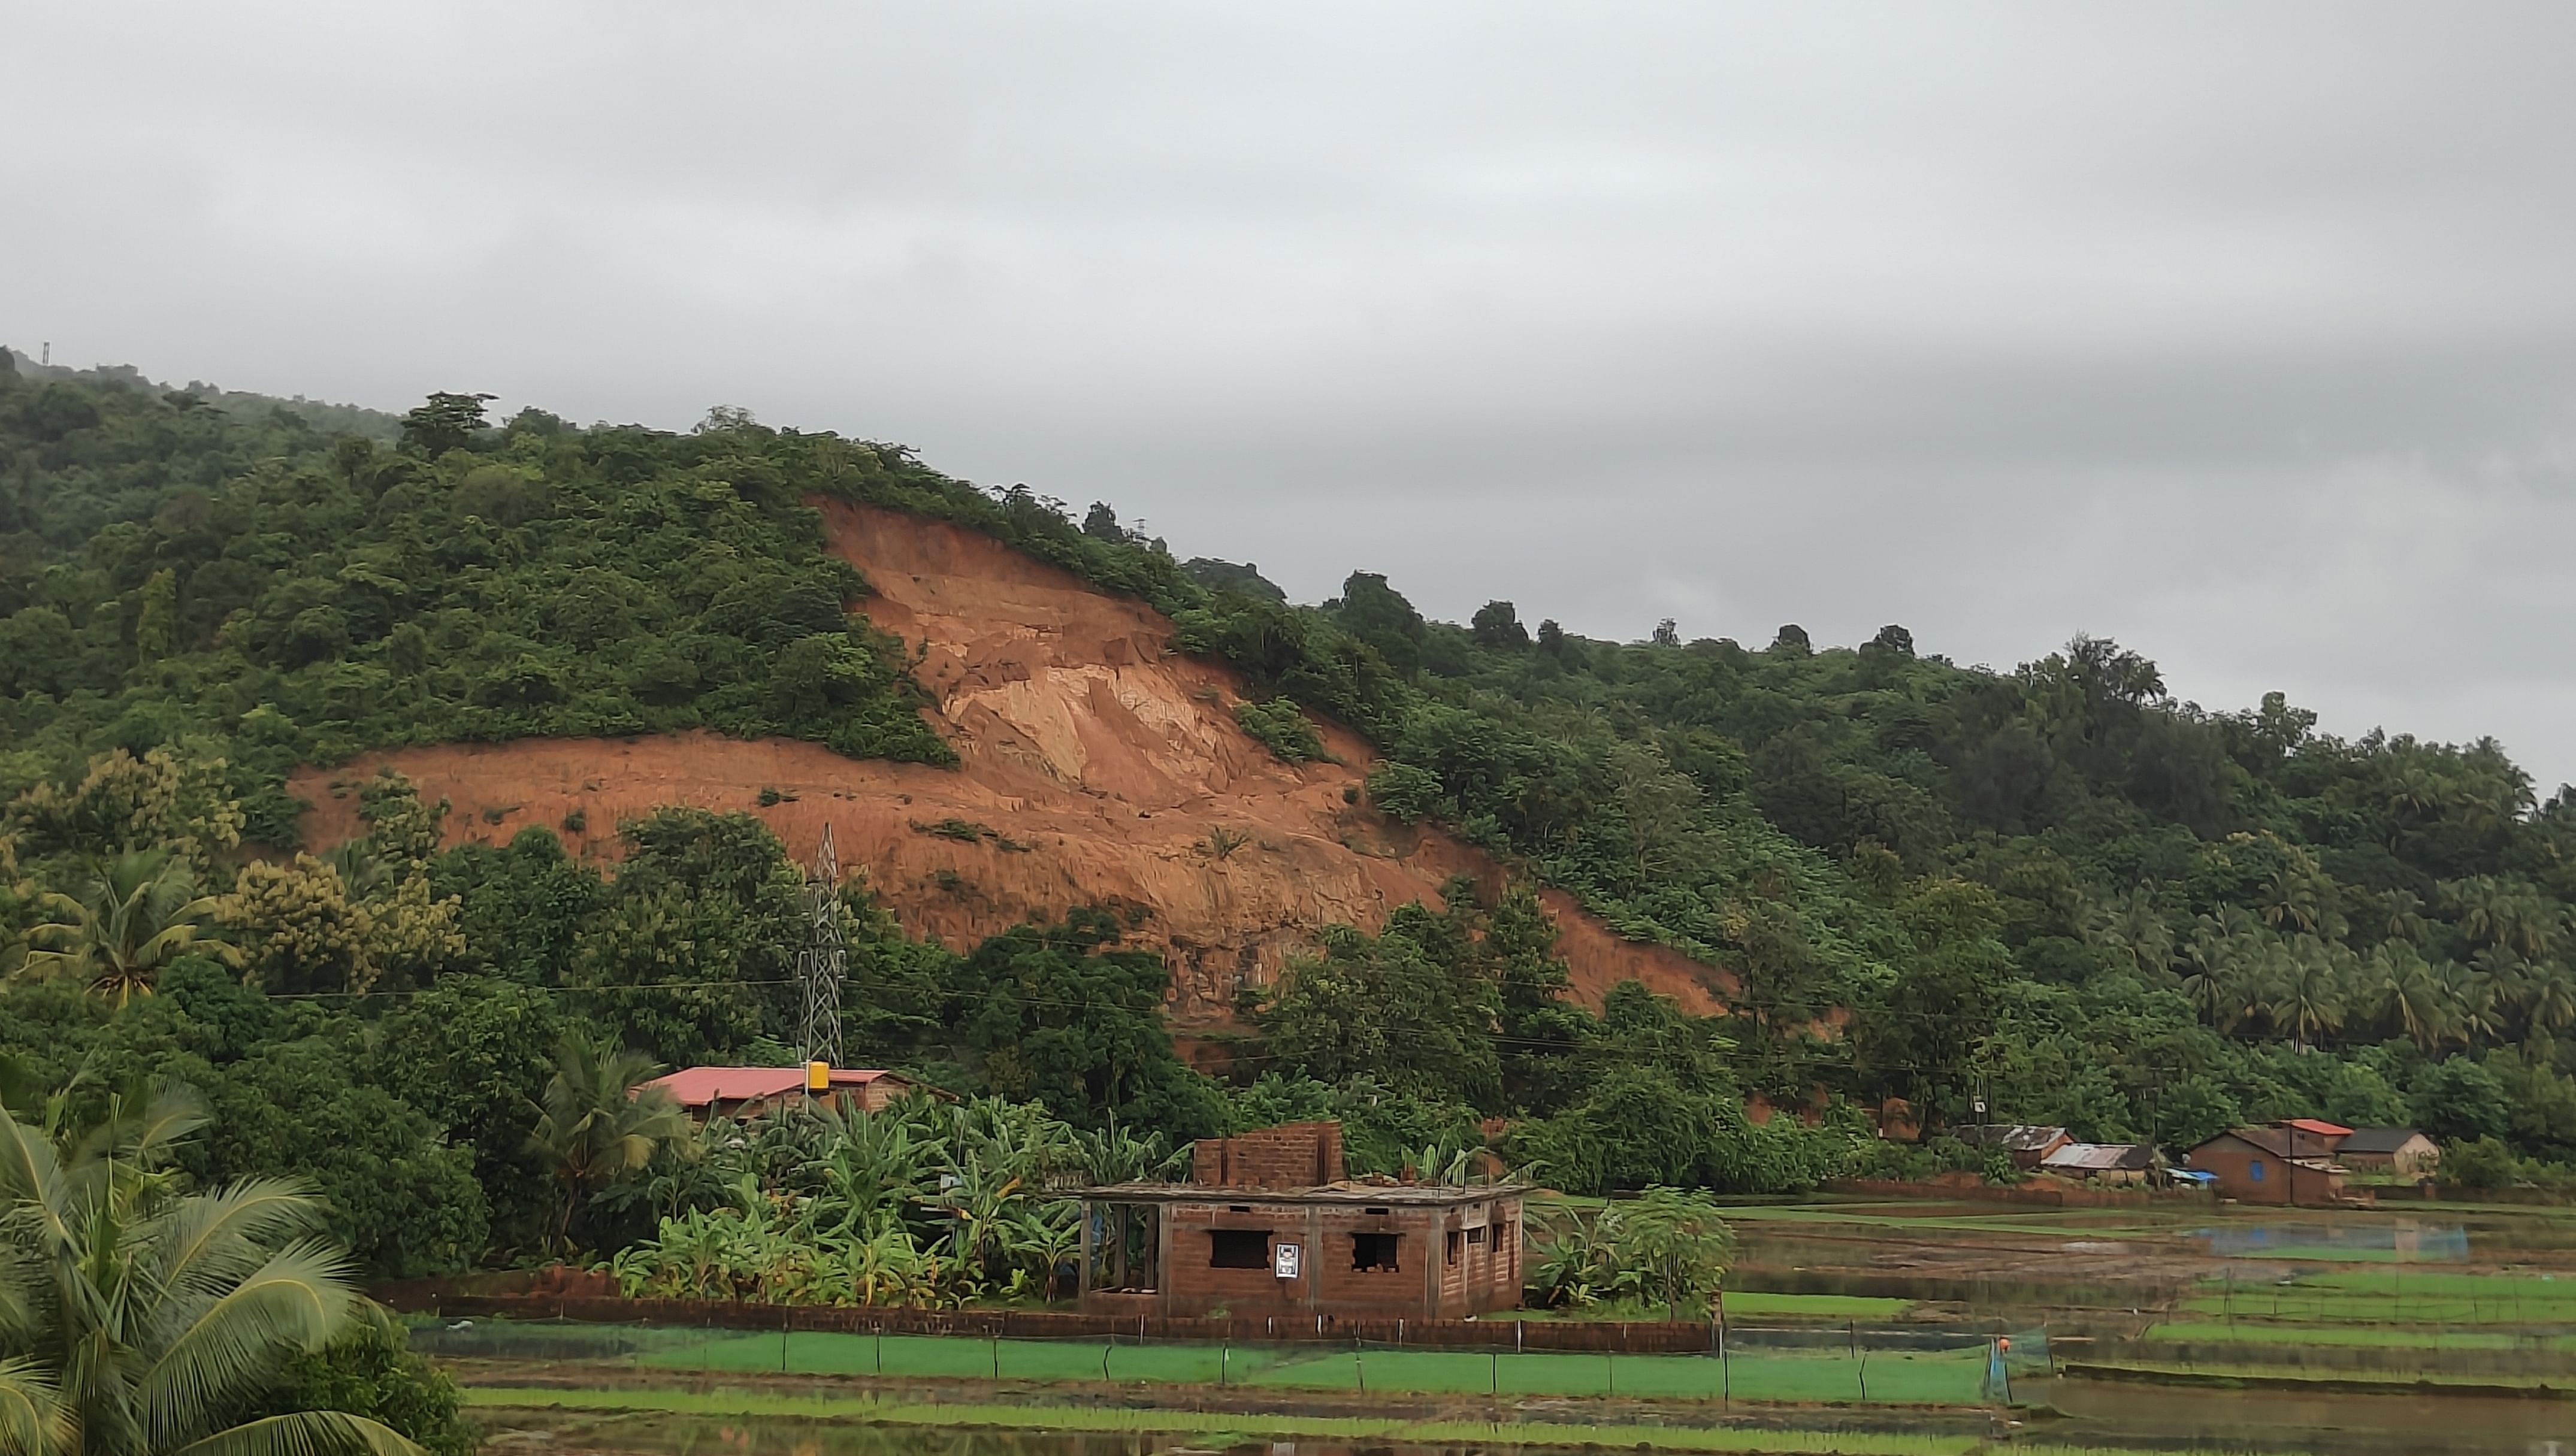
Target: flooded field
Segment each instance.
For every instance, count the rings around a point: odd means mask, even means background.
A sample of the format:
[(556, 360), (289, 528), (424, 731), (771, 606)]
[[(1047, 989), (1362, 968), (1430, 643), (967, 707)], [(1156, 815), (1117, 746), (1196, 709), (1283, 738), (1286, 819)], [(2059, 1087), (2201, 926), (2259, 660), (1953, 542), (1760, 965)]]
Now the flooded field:
[[(1838, 1453), (1848, 1456), (1971, 1456), (1976, 1453), (2181, 1450), (2381, 1456), (2563, 1456), (2576, 1449), (2576, 1402), (2407, 1396), (2284, 1397), (2275, 1392), (2161, 1390), (2062, 1380), (2045, 1393), (2056, 1414), (2013, 1421), (1853, 1421), (1819, 1413), (1714, 1426), (1538, 1422), (1278, 1420), (1279, 1435), (1250, 1435), (1258, 1416), (1196, 1430), (1185, 1417), (1156, 1430), (1141, 1422), (1127, 1429), (1022, 1429), (990, 1424), (995, 1413), (961, 1409), (949, 1425), (933, 1407), (841, 1419), (769, 1414), (591, 1413), (513, 1409), (488, 1413), (492, 1456), (579, 1451), (658, 1456), (1166, 1456), (1450, 1456), (1506, 1448), (1520, 1456), (1626, 1447), (1668, 1451)], [(1321, 1435), (1314, 1426), (1365, 1427)]]
[(2030, 1388), (2065, 1418), (2026, 1425), (2032, 1440), (2093, 1447), (2284, 1452), (2329, 1452), (2344, 1456), (2565, 1456), (2576, 1451), (2576, 1400), (2419, 1394), (2303, 1394), (2289, 1391), (2182, 1389), (2103, 1381), (2062, 1379)]
[[(1602, 1449), (1816, 1452), (1887, 1456), (1983, 1451), (2170, 1450), (2576, 1456), (2576, 1210), (2420, 1205), (2330, 1212), (2213, 1207), (2059, 1210), (1985, 1204), (1844, 1200), (1734, 1208), (1740, 1259), (1727, 1284), (1735, 1343), (1726, 1362), (1695, 1356), (1596, 1357), (1392, 1349), (1215, 1347), (457, 1322), (419, 1327), (419, 1341), (463, 1378), (499, 1450), (634, 1452), (641, 1456), (873, 1456), (901, 1451), (988, 1456), (1143, 1456), (1185, 1452), (1320, 1456)], [(1985, 1378), (1982, 1352), (2007, 1334), (2014, 1351), (2009, 1392)]]

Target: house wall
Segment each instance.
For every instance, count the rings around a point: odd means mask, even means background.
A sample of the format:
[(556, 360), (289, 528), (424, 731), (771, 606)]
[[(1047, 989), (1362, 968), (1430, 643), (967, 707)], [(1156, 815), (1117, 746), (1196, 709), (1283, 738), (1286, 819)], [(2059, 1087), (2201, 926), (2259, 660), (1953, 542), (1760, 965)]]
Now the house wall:
[[(882, 1076), (863, 1084), (835, 1086), (822, 1098), (844, 1111), (879, 1112), (913, 1089), (908, 1080), (893, 1076)], [(741, 1099), (720, 1099), (711, 1106), (713, 1111), (737, 1121), (747, 1121), (771, 1111), (783, 1103), (792, 1104), (801, 1103), (806, 1095), (800, 1087), (780, 1097), (760, 1097)], [(698, 1121), (705, 1121), (710, 1114), (710, 1106), (687, 1109)]]
[(2431, 1174), (2438, 1168), (2439, 1148), (2427, 1138), (2419, 1136), (2407, 1141), (2392, 1153), (2343, 1153), (2338, 1159), (2347, 1166), (2356, 1169), (2388, 1170), (2402, 1176), (2416, 1177)]
[(2071, 1137), (2061, 1136), (2034, 1148), (2008, 1150), (2009, 1158), (2014, 1168), (2025, 1171), (2036, 1170), (2042, 1166), (2049, 1155), (2073, 1141)]
[[(2287, 1160), (2235, 1138), (2226, 1137), (2192, 1150), (2185, 1159), (2188, 1166), (2212, 1173), (2217, 1179), (2220, 1195), (2249, 1203), (2287, 1204), (2293, 1201), (2291, 1170), (2294, 1166)], [(2258, 1181), (2252, 1169), (2260, 1164), (2264, 1174)]]
[[(1388, 1205), (1383, 1213), (1343, 1203), (1229, 1205), (1223, 1202), (1171, 1204), (1167, 1209), (1161, 1314), (1188, 1318), (1222, 1308), (1236, 1317), (1361, 1317), (1456, 1318), (1519, 1305), (1523, 1274), (1522, 1208), (1517, 1197), (1447, 1207)], [(1264, 1234), (1266, 1251), (1292, 1241), (1301, 1247), (1299, 1278), (1281, 1281), (1270, 1268), (1217, 1268), (1211, 1262), (1216, 1230), (1255, 1230)], [(1394, 1268), (1355, 1269), (1353, 1235), (1394, 1235), (1397, 1253)], [(1482, 1229), (1482, 1238), (1469, 1242), (1470, 1229)], [(1453, 1259), (1449, 1235), (1459, 1235)]]
[(1318, 1121), (1282, 1125), (1223, 1138), (1201, 1139), (1193, 1144), (1193, 1182), (1211, 1186), (1271, 1189), (1311, 1187), (1340, 1181), (1345, 1175), (1339, 1122)]
[(2292, 1155), (2297, 1158), (2333, 1158), (2344, 1139), (2341, 1135), (2328, 1136), (2297, 1128), (2284, 1126), (2281, 1130), (2289, 1135)]
[(2143, 1170), (2123, 1169), (2087, 1169), (2060, 1166), (2037, 1169), (2042, 1176), (2072, 1183), (2100, 1187), (2144, 1186), (2148, 1178)]
[(2343, 1197), (2344, 1179), (2342, 1174), (2293, 1165), (2289, 1185), (2292, 1191), (2291, 1203), (2307, 1206), (2320, 1206), (2334, 1203)]

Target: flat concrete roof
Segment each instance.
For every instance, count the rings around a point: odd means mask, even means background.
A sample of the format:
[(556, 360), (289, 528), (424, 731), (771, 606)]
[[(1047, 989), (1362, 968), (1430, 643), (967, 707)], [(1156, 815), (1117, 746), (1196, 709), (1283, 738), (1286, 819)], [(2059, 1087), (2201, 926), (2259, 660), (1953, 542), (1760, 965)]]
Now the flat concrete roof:
[(1527, 1185), (1366, 1184), (1349, 1182), (1288, 1189), (1243, 1188), (1208, 1185), (1139, 1182), (1069, 1189), (1069, 1196), (1096, 1202), (1303, 1205), (1403, 1205), (1421, 1207), (1449, 1206), (1507, 1197), (1521, 1197), (1533, 1190)]

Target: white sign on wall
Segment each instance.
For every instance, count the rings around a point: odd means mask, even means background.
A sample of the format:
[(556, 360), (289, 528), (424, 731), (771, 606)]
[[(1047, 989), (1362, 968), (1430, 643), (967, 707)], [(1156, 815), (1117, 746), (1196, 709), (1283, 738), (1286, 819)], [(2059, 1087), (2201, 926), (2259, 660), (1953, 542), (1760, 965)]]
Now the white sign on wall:
[(1301, 1250), (1299, 1244), (1282, 1242), (1274, 1247), (1274, 1272), (1277, 1279), (1284, 1280), (1296, 1280), (1299, 1276)]

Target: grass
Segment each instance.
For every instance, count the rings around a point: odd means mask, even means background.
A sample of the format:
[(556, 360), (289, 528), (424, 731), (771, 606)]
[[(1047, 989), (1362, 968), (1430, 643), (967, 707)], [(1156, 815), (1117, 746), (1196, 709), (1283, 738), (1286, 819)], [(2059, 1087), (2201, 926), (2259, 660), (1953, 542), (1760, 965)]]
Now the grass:
[(2576, 1325), (2576, 1279), (2562, 1281), (2526, 1274), (2407, 1273), (2397, 1269), (2357, 1268), (2304, 1277), (2291, 1284), (2250, 1284), (2215, 1293), (2204, 1291), (2182, 1302), (2176, 1312), (2184, 1315), (2255, 1317), (2302, 1321), (2320, 1326), (2342, 1324), (2414, 1327), (2462, 1325)]
[[(1766, 1319), (1825, 1320), (1830, 1321), (1895, 1319), (1917, 1301), (1888, 1297), (1727, 1291), (1723, 1299), (1729, 1320)], [(1485, 1320), (1557, 1321), (1614, 1320), (1665, 1321), (1672, 1312), (1664, 1305), (1603, 1304), (1577, 1309), (1501, 1311), (1480, 1316)]]
[(2393, 1393), (2405, 1393), (2424, 1386), (2445, 1387), (2570, 1390), (2568, 1375), (2478, 1374), (2352, 1371), (2291, 1365), (2270, 1365), (2247, 1362), (2195, 1362), (2188, 1365), (2170, 1361), (2106, 1359), (2082, 1363), (2093, 1368), (2182, 1377), (2191, 1380), (2272, 1379), (2308, 1384), (2329, 1383), (2346, 1386), (2383, 1387)]
[(1729, 1320), (1764, 1318), (1877, 1320), (1894, 1318), (1911, 1308), (1914, 1301), (1896, 1298), (1818, 1294), (1728, 1293), (1723, 1298)]
[(1505, 1423), (1117, 1408), (914, 1403), (861, 1396), (808, 1396), (749, 1390), (561, 1389), (468, 1386), (463, 1394), (468, 1407), (488, 1411), (554, 1411), (812, 1419), (953, 1429), (991, 1427), (1082, 1433), (1137, 1433), (1240, 1438), (1277, 1437), (1451, 1445), (1623, 1446), (1711, 1452), (1841, 1453), (1845, 1456), (1965, 1456), (1981, 1447), (1980, 1438), (1963, 1435), (1857, 1433), (1716, 1427), (1631, 1426), (1518, 1421)]
[(2304, 1325), (2252, 1320), (2232, 1322), (2169, 1322), (2151, 1326), (2146, 1336), (2163, 1340), (2348, 1347), (2491, 1350), (2529, 1349), (2576, 1350), (2576, 1338), (2557, 1336), (2529, 1338), (2502, 1331), (2443, 1330), (2409, 1327)]
[(1983, 1401), (1984, 1350), (1872, 1352), (1864, 1362), (1844, 1353), (1763, 1351), (1737, 1354), (1724, 1362), (1705, 1355), (1620, 1355), (1374, 1349), (1361, 1352), (1317, 1346), (1113, 1345), (1095, 1342), (799, 1332), (716, 1336), (692, 1349), (657, 1349), (633, 1357), (643, 1367), (718, 1373), (783, 1373), (1001, 1379), (1045, 1383), (1104, 1381), (1215, 1385), (1221, 1383), (1394, 1393), (1668, 1397), (1805, 1403), (1848, 1402), (1968, 1405)]

